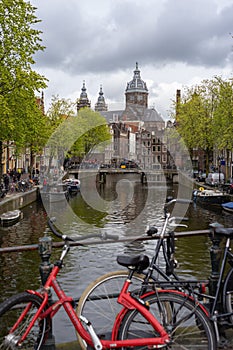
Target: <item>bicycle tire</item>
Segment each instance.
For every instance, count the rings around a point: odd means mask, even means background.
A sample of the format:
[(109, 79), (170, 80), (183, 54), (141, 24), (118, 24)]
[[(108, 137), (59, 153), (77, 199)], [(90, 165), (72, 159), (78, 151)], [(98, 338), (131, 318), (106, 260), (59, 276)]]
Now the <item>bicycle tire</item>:
[[(227, 274), (225, 280), (223, 288), (223, 302), (224, 308), (227, 313), (233, 313), (233, 269), (231, 269)], [(232, 315), (228, 317), (230, 321), (232, 325), (233, 323), (233, 315)]]
[[(32, 329), (25, 340), (20, 347), (17, 344), (17, 343), (25, 331), (35, 313), (41, 305), (42, 301), (40, 297), (26, 292), (22, 292), (7, 299), (0, 304), (0, 350), (25, 349), (30, 349), (39, 350), (45, 339), (45, 335), (48, 333), (49, 327), (49, 320), (47, 319), (39, 320), (41, 321), (35, 323)], [(25, 306), (31, 303), (31, 307), (27, 314), (17, 327), (13, 333), (8, 333), (18, 319), (20, 315), (25, 308)]]
[[(150, 305), (150, 311), (166, 329), (171, 338), (171, 343), (163, 347), (164, 349), (181, 350), (192, 350), (196, 349), (201, 350), (216, 350), (217, 348), (216, 339), (213, 327), (207, 315), (206, 316), (199, 306), (185, 297), (175, 292), (165, 292), (161, 290), (144, 298)], [(118, 340), (123, 340), (131, 338), (157, 337), (159, 336), (145, 318), (136, 310), (130, 310), (125, 314), (120, 327), (118, 336)], [(133, 349), (141, 350), (149, 348), (140, 346)], [(123, 350), (127, 348), (122, 348)]]
[[(104, 339), (110, 339), (114, 321), (118, 312), (122, 309), (121, 305), (117, 303), (117, 298), (125, 280), (128, 275), (128, 270), (120, 271), (111, 272), (101, 276), (91, 283), (84, 291), (80, 297), (76, 312), (78, 316), (85, 316), (92, 324), (97, 334)], [(130, 287), (131, 291), (136, 289), (140, 290), (144, 275), (135, 273), (132, 279), (132, 283)], [(85, 341), (77, 334), (80, 345), (83, 350), (87, 348)]]

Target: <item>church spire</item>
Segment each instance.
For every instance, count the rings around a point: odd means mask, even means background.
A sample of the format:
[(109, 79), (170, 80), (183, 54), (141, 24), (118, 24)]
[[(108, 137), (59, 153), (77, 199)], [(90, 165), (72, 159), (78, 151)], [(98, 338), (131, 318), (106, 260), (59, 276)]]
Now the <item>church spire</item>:
[(95, 105), (95, 111), (107, 111), (108, 109), (108, 107), (106, 103), (105, 102), (104, 94), (102, 90), (102, 85), (100, 85), (100, 87), (99, 96), (96, 104)]
[(83, 81), (83, 86), (81, 90), (80, 98), (77, 101), (77, 110), (78, 112), (81, 108), (88, 107), (90, 108), (91, 106), (91, 102), (88, 98), (88, 96), (86, 90), (85, 81)]

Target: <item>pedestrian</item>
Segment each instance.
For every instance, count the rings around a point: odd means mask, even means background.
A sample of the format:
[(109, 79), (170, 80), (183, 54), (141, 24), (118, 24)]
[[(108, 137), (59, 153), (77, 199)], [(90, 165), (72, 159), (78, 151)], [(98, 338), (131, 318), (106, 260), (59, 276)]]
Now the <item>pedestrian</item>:
[(231, 183), (229, 187), (229, 194), (233, 194), (233, 183)]
[(48, 185), (47, 181), (46, 176), (43, 181), (43, 191), (47, 192), (45, 191), (47, 191), (47, 183)]
[(7, 192), (9, 189), (9, 185), (10, 179), (8, 174), (4, 174), (3, 180), (4, 182), (4, 186)]

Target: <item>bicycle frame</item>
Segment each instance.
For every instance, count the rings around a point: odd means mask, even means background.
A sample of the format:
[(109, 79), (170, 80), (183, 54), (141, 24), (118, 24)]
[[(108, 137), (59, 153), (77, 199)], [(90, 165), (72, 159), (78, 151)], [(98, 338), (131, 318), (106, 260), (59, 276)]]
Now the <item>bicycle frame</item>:
[[(171, 289), (166, 289), (162, 292), (170, 294), (171, 293), (179, 294), (180, 295), (186, 299), (191, 301), (194, 302), (196, 307), (201, 309), (204, 313), (205, 315), (209, 317), (209, 313), (203, 305), (195, 300), (192, 296), (188, 295), (184, 292), (178, 291), (177, 290), (175, 291)], [(112, 333), (112, 337), (113, 339), (117, 336), (119, 327), (120, 327), (121, 321), (125, 315), (128, 310), (125, 308), (123, 308), (119, 313), (116, 318), (114, 326)], [(146, 298), (151, 295), (154, 295), (155, 291), (151, 291), (146, 293), (141, 296), (141, 300), (145, 299)], [(120, 299), (121, 297), (121, 293), (119, 297)], [(159, 294), (159, 291), (156, 292)]]
[[(58, 283), (56, 277), (62, 266), (62, 258), (53, 268), (45, 284), (41, 293), (31, 290), (26, 291), (31, 294), (35, 294), (41, 298), (42, 302), (40, 306), (22, 337), (18, 342), (18, 346), (20, 346), (26, 338), (33, 326), (36, 320), (48, 317), (53, 318), (60, 308), (62, 306), (63, 306), (68, 316), (78, 333), (85, 341), (89, 345), (97, 349), (104, 349), (125, 347), (165, 345), (169, 343), (169, 336), (162, 325), (158, 321), (148, 310), (144, 305), (131, 296), (128, 290), (131, 280), (126, 279), (118, 299), (118, 301), (123, 307), (124, 313), (130, 309), (137, 309), (153, 327), (160, 336), (153, 338), (130, 339), (124, 340), (116, 340), (113, 338), (110, 340), (100, 340), (94, 331), (89, 321), (81, 317), (79, 318), (73, 308), (74, 301), (73, 298), (67, 296)], [(12, 328), (11, 333), (16, 329), (20, 322), (26, 314), (30, 305), (28, 305), (21, 315), (16, 323)], [(56, 302), (49, 303), (49, 294), (52, 287), (58, 298)], [(118, 330), (120, 325), (119, 318), (114, 325), (112, 334), (114, 335), (118, 334)], [(63, 258), (70, 248), (65, 244), (62, 255)], [(86, 323), (87, 331), (84, 327), (81, 320)]]

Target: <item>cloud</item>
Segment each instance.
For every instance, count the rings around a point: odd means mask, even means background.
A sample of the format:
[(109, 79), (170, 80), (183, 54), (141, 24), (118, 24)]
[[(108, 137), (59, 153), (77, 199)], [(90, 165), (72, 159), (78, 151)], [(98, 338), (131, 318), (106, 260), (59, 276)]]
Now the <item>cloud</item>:
[[(222, 71), (230, 71), (232, 66), (232, 38), (229, 33), (233, 32), (233, 0), (149, 0), (145, 1), (139, 0), (86, 0), (85, 2), (56, 0), (45, 1), (33, 0), (32, 3), (38, 8), (36, 14), (42, 21), (39, 26), (42, 31), (43, 43), (46, 47), (45, 51), (36, 55), (36, 68), (43, 74), (48, 73), (49, 83), (48, 91), (49, 95), (57, 89), (57, 93), (63, 97), (72, 96), (77, 92), (79, 96), (83, 80), (86, 81), (88, 92), (96, 102), (100, 84), (103, 84), (105, 95), (109, 102), (120, 101), (124, 102), (124, 92), (127, 81), (131, 81), (136, 60), (138, 61), (142, 76), (145, 81), (152, 80), (153, 82), (149, 97), (153, 98), (152, 104), (156, 103), (164, 92), (159, 90), (168, 83), (173, 89), (176, 83), (180, 85), (190, 81), (197, 76), (203, 79), (209, 78), (210, 74), (220, 75)], [(163, 106), (164, 111), (169, 107)], [(191, 78), (190, 72), (194, 74)]]
[(135, 58), (146, 63), (152, 62), (159, 65), (175, 61), (198, 65), (203, 64), (207, 66), (218, 65), (225, 62), (231, 51), (231, 38), (229, 34), (232, 26), (233, 5), (223, 8), (220, 13), (216, 4), (211, 0), (198, 0), (194, 1), (180, 0), (176, 1), (172, 0), (162, 1), (163, 6), (158, 6), (158, 1), (154, 0), (145, 2), (141, 1), (134, 2), (130, 0), (120, 1), (110, 1), (112, 6), (106, 10), (101, 1), (94, 4), (102, 9), (102, 16), (99, 16), (100, 11), (93, 11), (94, 2), (89, 0), (90, 9), (89, 13), (82, 9), (82, 3), (71, 0), (64, 2), (51, 0), (42, 5), (38, 14), (44, 18), (42, 23), (43, 37), (47, 48), (45, 54), (41, 55), (39, 65), (44, 66), (56, 66), (60, 69), (65, 69), (71, 74), (88, 71), (93, 73), (113, 71), (117, 68), (125, 69), (131, 65)]

